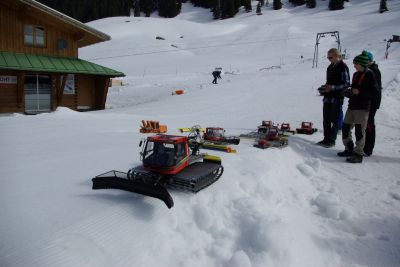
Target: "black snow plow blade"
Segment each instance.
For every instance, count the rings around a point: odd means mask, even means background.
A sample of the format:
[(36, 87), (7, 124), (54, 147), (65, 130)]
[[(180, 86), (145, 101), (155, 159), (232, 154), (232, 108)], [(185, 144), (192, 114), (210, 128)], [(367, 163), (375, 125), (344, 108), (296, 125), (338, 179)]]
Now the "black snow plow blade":
[(239, 145), (240, 141), (240, 138), (234, 137), (228, 137), (225, 139), (225, 143), (226, 142), (229, 144)]
[(161, 184), (147, 183), (140, 179), (129, 179), (127, 173), (117, 171), (113, 171), (115, 170), (99, 175), (92, 179), (93, 185), (92, 190), (101, 189), (118, 189), (152, 197), (162, 200), (166, 204), (168, 208), (172, 208), (174, 204), (171, 196), (165, 187)]
[(226, 137), (220, 140), (207, 140), (206, 138), (206, 141), (216, 144), (220, 144), (222, 145), (229, 144), (238, 145), (240, 142), (240, 138), (236, 137)]

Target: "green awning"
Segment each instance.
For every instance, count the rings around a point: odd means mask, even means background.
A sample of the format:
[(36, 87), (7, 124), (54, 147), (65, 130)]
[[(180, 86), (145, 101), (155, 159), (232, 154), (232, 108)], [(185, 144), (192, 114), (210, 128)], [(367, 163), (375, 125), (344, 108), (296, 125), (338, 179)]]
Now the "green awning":
[(125, 76), (124, 73), (84, 60), (76, 58), (72, 58), (49, 56), (37, 55), (25, 53), (17, 53), (2, 51), (0, 51), (0, 69), (17, 70), (41, 72), (76, 74), (87, 74), (114, 77), (118, 77)]

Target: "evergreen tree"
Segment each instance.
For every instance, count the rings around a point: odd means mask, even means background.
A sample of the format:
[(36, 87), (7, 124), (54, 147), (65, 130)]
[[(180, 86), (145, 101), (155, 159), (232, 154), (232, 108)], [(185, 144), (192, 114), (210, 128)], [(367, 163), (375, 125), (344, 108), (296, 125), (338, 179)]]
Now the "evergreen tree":
[(316, 0), (306, 0), (306, 6), (310, 8), (315, 8), (316, 6)]
[[(234, 14), (238, 13), (240, 7), (243, 5), (242, 0), (234, 0)], [(251, 2), (251, 0), (250, 0), (250, 4)]]
[(260, 1), (259, 1), (257, 5), (256, 14), (258, 15), (262, 15), (261, 9), (261, 5), (262, 5)]
[(150, 17), (151, 14), (153, 10), (154, 6), (154, 4), (152, 0), (142, 0), (144, 5), (143, 7), (143, 11), (144, 11), (146, 17)]
[(140, 0), (135, 0), (134, 3), (134, 17), (140, 17)]
[(177, 0), (176, 4), (177, 8), (177, 14), (176, 15), (180, 13), (181, 12), (182, 4), (182, 0)]
[[(213, 8), (214, 6), (214, 0), (191, 0), (190, 2), (196, 7)], [(159, 0), (161, 1), (163, 0)]]
[(244, 3), (245, 10), (246, 12), (250, 12), (252, 11), (251, 0), (245, 0)]
[(221, 16), (223, 19), (228, 18), (232, 18), (236, 13), (236, 9), (234, 0), (221, 0)]
[(175, 17), (178, 13), (178, 5), (177, 0), (162, 0), (158, 2), (158, 8), (159, 14), (161, 17), (165, 17), (170, 18)]
[(290, 0), (292, 1), (288, 1), (291, 2), (293, 5), (297, 6), (305, 4), (305, 0)]
[(278, 10), (282, 8), (282, 4), (281, 0), (273, 0), (273, 8), (274, 10)]
[(201, 6), (200, 1), (201, 0), (191, 0), (191, 3), (196, 7), (200, 7)]
[(74, 14), (74, 16), (78, 18), (82, 21), (86, 21), (86, 19), (84, 17), (84, 5), (79, 5), (81, 4), (76, 3), (76, 1), (72, 1), (70, 2), (75, 2), (75, 4), (71, 5), (71, 10), (72, 12), (70, 13)]
[(216, 19), (220, 19), (221, 17), (221, 5), (220, 0), (214, 0), (213, 11), (213, 18)]
[(67, 1), (63, 0), (36, 0), (73, 18), (77, 20), (82, 22), (86, 22), (102, 18), (114, 16), (130, 16), (130, 10), (133, 4), (132, 0), (71, 0)]
[(344, 8), (344, 1), (342, 0), (330, 0), (329, 5), (329, 9), (332, 10), (339, 10)]
[(171, 0), (166, 2), (168, 2), (168, 18), (170, 18), (174, 17), (178, 15), (178, 5), (177, 0)]

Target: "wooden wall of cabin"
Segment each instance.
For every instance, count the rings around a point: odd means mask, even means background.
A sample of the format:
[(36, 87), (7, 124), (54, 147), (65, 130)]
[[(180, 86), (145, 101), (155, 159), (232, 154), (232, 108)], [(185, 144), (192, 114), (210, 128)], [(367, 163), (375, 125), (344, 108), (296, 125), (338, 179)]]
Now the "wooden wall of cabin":
[(99, 110), (105, 108), (106, 99), (110, 82), (110, 78), (105, 76), (91, 76), (77, 75), (77, 82), (78, 86), (77, 91), (77, 110), (92, 109)]
[(17, 83), (4, 83), (0, 82), (0, 113), (9, 112), (24, 112), (24, 96), (23, 94), (24, 78), (23, 74), (15, 71), (0, 70), (0, 77), (11, 76), (17, 78)]
[(95, 102), (94, 100), (95, 92), (95, 77), (92, 75), (76, 75), (77, 89), (77, 109), (80, 110), (91, 110), (95, 108), (94, 106)]
[[(0, 3), (0, 51), (21, 52), (43, 55), (70, 57), (78, 58), (78, 46), (77, 42), (81, 37), (77, 32), (54, 20), (48, 20), (36, 10), (16, 10)], [(24, 25), (44, 26), (46, 37), (45, 46), (43, 47), (28, 46), (24, 44)], [(67, 42), (67, 48), (63, 49), (58, 49), (58, 40), (63, 39)]]

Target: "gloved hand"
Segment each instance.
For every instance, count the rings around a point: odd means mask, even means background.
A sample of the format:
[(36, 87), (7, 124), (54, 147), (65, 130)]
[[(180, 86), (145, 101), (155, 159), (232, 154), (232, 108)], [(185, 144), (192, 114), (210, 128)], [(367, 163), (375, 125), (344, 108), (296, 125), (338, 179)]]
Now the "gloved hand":
[(342, 91), (342, 96), (350, 98), (351, 97), (355, 94), (353, 94), (353, 89), (350, 87)]
[(319, 93), (321, 96), (324, 95), (325, 95), (325, 85), (322, 85), (317, 89)]

